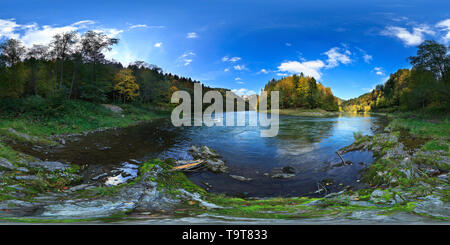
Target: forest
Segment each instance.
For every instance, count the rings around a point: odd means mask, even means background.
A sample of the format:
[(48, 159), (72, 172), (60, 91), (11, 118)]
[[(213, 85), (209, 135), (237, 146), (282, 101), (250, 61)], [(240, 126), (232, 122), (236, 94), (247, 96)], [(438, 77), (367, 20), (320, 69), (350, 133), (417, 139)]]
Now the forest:
[[(156, 106), (170, 108), (170, 98), (173, 91), (184, 90), (193, 95), (194, 83), (200, 83), (189, 78), (181, 77), (167, 73), (155, 65), (151, 65), (143, 61), (137, 61), (125, 67), (119, 62), (105, 58), (104, 52), (109, 50), (118, 43), (118, 39), (110, 38), (102, 32), (88, 31), (81, 35), (76, 32), (68, 32), (55, 35), (49, 45), (37, 45), (27, 48), (19, 41), (14, 39), (9, 39), (0, 44), (0, 106), (2, 113), (9, 112), (17, 112), (27, 107), (39, 105), (57, 107), (68, 101), (86, 101), (96, 103), (128, 103), (149, 104)], [(216, 89), (224, 94), (227, 89)], [(205, 93), (212, 88), (203, 87)], [(38, 110), (43, 108), (33, 108)]]
[(319, 82), (318, 82), (312, 77), (304, 76), (302, 72), (299, 76), (295, 74), (278, 80), (273, 79), (266, 84), (264, 88), (264, 91), (268, 92), (269, 98), (270, 101), (270, 91), (279, 91), (280, 105), (279, 104), (280, 109), (295, 108), (300, 108), (313, 109), (318, 108), (330, 111), (339, 111), (339, 99), (334, 96), (330, 88), (324, 86)]
[(431, 40), (427, 40), (418, 46), (417, 56), (408, 57), (408, 61), (412, 64), (412, 69), (400, 69), (395, 73), (390, 75), (389, 79), (383, 84), (378, 85), (370, 92), (362, 95), (357, 98), (342, 102), (342, 110), (353, 112), (383, 111), (385, 112), (421, 110), (435, 112), (448, 112), (450, 108), (450, 62), (449, 47)]

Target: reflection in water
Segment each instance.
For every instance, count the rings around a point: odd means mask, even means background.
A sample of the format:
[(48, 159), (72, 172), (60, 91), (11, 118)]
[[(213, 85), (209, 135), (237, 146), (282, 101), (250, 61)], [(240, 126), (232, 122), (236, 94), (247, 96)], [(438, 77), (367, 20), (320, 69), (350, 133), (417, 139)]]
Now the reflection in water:
[[(249, 182), (240, 182), (230, 177), (226, 174), (216, 174), (208, 172), (193, 173), (188, 176), (196, 183), (202, 186), (206, 182), (213, 186), (211, 191), (233, 194), (246, 194), (250, 196), (293, 196), (313, 193), (317, 188), (317, 183), (325, 178), (333, 180), (342, 187), (348, 185), (355, 185), (359, 171), (372, 162), (372, 154), (368, 152), (353, 152), (343, 155), (344, 159), (352, 161), (353, 165), (334, 168), (328, 166), (341, 162), (335, 152), (339, 149), (353, 142), (353, 132), (360, 131), (364, 134), (372, 134), (372, 128), (379, 118), (354, 114), (330, 118), (317, 118), (280, 115), (279, 132), (278, 136), (269, 138), (260, 137), (260, 126), (231, 127), (173, 127), (168, 119), (156, 120), (150, 123), (128, 128), (97, 133), (86, 136), (61, 148), (55, 149), (46, 154), (39, 152), (30, 152), (41, 158), (46, 159), (68, 161), (79, 164), (89, 164), (89, 171), (105, 171), (119, 166), (130, 159), (145, 160), (156, 157), (182, 159), (192, 158), (187, 152), (191, 145), (206, 145), (217, 151), (223, 158), (230, 168), (230, 174), (245, 176), (254, 179)], [(274, 167), (291, 166), (296, 170), (296, 178), (282, 180), (265, 177), (264, 173), (270, 172)], [(214, 118), (218, 120), (226, 121), (226, 112), (223, 116)], [(256, 112), (236, 112), (247, 114)]]

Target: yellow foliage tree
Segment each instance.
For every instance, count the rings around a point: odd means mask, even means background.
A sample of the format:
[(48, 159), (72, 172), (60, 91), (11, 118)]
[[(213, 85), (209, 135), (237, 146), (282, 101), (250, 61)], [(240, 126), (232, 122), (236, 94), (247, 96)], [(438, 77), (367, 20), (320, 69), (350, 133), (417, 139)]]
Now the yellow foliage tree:
[(127, 101), (134, 101), (139, 95), (139, 86), (136, 82), (136, 77), (132, 74), (132, 70), (128, 69), (123, 69), (119, 71), (119, 72), (115, 74), (114, 79), (115, 84), (114, 89), (116, 91), (122, 96), (124, 102)]

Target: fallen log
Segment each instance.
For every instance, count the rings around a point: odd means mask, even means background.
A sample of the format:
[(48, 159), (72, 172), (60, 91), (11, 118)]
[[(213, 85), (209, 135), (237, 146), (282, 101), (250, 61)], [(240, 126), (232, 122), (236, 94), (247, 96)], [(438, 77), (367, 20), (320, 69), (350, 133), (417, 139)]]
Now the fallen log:
[(204, 162), (203, 160), (196, 160), (198, 161), (193, 161), (188, 163), (176, 166), (175, 166), (170, 170), (175, 171), (189, 171), (194, 169), (198, 167), (201, 167)]
[(340, 153), (337, 151), (336, 152), (338, 156), (339, 156), (341, 160), (343, 165), (347, 165), (346, 164)]

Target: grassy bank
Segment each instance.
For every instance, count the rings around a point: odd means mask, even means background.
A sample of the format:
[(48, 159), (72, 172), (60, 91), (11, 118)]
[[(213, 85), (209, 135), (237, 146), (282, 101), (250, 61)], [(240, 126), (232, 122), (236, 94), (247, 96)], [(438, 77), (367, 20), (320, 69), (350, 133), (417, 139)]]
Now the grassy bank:
[(0, 134), (7, 137), (25, 141), (29, 140), (46, 142), (47, 136), (63, 134), (75, 134), (100, 128), (121, 127), (125, 127), (142, 121), (146, 121), (158, 118), (166, 117), (170, 114), (167, 112), (156, 110), (150, 106), (138, 104), (121, 104), (122, 112), (114, 112), (100, 104), (83, 101), (71, 100), (46, 99), (38, 97), (30, 97), (26, 99), (16, 100), (1, 100), (0, 105), (1, 110), (0, 117)]

